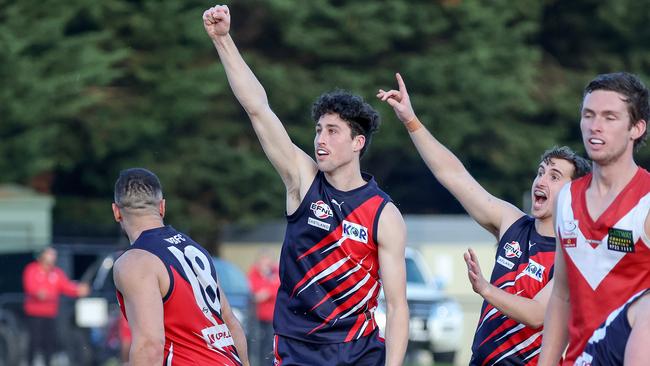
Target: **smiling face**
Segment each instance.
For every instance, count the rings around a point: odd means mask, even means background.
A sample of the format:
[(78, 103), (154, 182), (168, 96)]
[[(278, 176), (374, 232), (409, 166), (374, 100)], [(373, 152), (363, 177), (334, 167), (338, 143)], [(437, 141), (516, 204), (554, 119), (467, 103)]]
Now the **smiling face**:
[(531, 192), (531, 198), (532, 202), (531, 215), (537, 219), (544, 219), (552, 217), (555, 201), (561, 189), (567, 182), (571, 181), (575, 168), (573, 164), (566, 160), (558, 158), (551, 158), (546, 161), (542, 161), (539, 165), (536, 177), (533, 182)]
[(625, 156), (632, 157), (634, 146), (634, 140), (640, 137), (645, 131), (645, 120), (632, 123), (627, 104), (623, 95), (614, 91), (602, 90), (595, 90), (585, 96), (582, 107), (580, 127), (582, 132), (583, 142), (589, 158), (600, 165), (608, 165), (619, 160)]
[(328, 173), (333, 171), (342, 166), (359, 160), (359, 153), (365, 142), (365, 138), (362, 134), (352, 137), (351, 129), (348, 123), (336, 114), (329, 113), (321, 116), (316, 125), (316, 133), (314, 141), (315, 155), (319, 170)]

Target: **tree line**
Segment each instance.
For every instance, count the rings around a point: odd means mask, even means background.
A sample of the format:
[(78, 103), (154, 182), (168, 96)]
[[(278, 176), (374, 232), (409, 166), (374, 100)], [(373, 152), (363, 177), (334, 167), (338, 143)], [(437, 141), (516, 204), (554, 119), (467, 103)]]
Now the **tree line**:
[[(540, 154), (553, 145), (566, 144), (582, 152), (578, 121), (582, 87), (597, 73), (628, 70), (650, 82), (649, 27), (650, 1), (468, 0), (410, 1), (296, 0), (242, 0), (231, 3), (233, 38), (267, 90), (272, 108), (285, 123), (296, 144), (312, 152), (314, 128), (309, 106), (320, 93), (339, 87), (362, 95), (381, 112), (383, 122), (362, 165), (394, 199), (403, 213), (460, 213), (463, 208), (433, 180), (392, 111), (374, 99), (377, 88), (394, 88), (394, 72), (399, 71), (405, 78), (417, 113), (433, 134), (449, 147), (489, 191), (518, 205), (533, 179)], [(110, 211), (113, 183), (120, 169), (143, 165), (159, 174), (167, 195), (169, 220), (207, 244), (216, 243), (223, 224), (235, 222), (251, 225), (266, 218), (284, 215), (284, 188), (263, 154), (247, 118), (231, 92), (217, 56), (201, 25), (201, 13), (214, 4), (192, 0), (108, 0), (104, 1), (0, 0), (0, 182), (17, 182), (56, 196), (54, 235), (118, 235)], [(650, 153), (641, 149), (638, 161), (648, 163)]]

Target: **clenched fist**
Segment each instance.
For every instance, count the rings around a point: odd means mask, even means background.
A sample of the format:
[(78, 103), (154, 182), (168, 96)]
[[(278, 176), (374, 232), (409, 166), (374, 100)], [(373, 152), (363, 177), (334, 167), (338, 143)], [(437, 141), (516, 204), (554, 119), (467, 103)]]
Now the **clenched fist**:
[(206, 10), (203, 14), (203, 21), (204, 27), (209, 36), (213, 39), (217, 37), (224, 36), (228, 34), (230, 27), (230, 15), (228, 7), (225, 5), (218, 5)]

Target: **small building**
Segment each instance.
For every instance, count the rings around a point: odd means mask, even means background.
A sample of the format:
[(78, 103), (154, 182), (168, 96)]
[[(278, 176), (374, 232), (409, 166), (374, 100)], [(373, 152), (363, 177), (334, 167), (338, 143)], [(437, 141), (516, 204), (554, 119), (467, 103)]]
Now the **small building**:
[(47, 195), (41, 194), (29, 188), (12, 184), (0, 185), (0, 254), (31, 251), (36, 251), (52, 243), (52, 208), (54, 204), (54, 197)]

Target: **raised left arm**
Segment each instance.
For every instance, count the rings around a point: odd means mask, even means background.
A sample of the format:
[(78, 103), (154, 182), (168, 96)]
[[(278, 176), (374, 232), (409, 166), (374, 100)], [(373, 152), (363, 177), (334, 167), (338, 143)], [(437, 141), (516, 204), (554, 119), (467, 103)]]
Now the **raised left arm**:
[(393, 203), (388, 203), (380, 215), (377, 232), (379, 248), (380, 275), (382, 280), (387, 309), (387, 318), (385, 335), (386, 343), (386, 366), (397, 366), (402, 365), (408, 342), (409, 322), (409, 312), (406, 297), (406, 278), (405, 261), (406, 227), (400, 212)]

